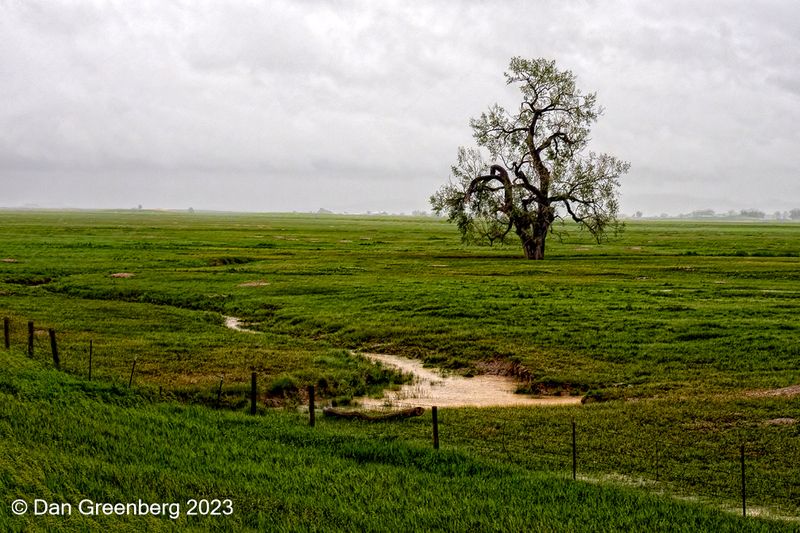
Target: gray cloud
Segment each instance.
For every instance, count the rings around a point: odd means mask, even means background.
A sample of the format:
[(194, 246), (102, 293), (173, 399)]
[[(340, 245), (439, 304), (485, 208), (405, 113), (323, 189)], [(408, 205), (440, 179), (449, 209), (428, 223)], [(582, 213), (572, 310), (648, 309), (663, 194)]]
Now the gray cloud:
[[(224, 209), (312, 210), (321, 207), (353, 211), (427, 209), (426, 199), (447, 177), (457, 146), (472, 143), (467, 121), (495, 101), (513, 106), (516, 90), (505, 86), (501, 75), (512, 55), (551, 57), (576, 73), (583, 88), (597, 91), (606, 112), (594, 130), (594, 147), (633, 162), (623, 187), (623, 209), (656, 213), (693, 207), (786, 209), (800, 205), (797, 157), (800, 83), (800, 8), (789, 2), (748, 2), (700, 3), (679, 0), (666, 3), (616, 2), (536, 3), (514, 2), (233, 2), (200, 4), (189, 2), (90, 3), (0, 2), (0, 166), (4, 190), (0, 205), (126, 206), (131, 204)], [(36, 183), (40, 193), (18, 183)]]

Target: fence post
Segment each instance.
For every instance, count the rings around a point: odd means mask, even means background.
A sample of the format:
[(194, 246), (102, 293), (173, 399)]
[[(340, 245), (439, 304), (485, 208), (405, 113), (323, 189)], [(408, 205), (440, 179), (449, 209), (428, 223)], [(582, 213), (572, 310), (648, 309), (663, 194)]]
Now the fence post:
[(93, 340), (90, 339), (89, 344), (89, 352), (88, 373), (88, 380), (91, 381), (92, 377), (92, 367), (93, 345)]
[(257, 383), (256, 372), (252, 372), (251, 377), (251, 399), (250, 414), (255, 416), (256, 412)]
[(4, 345), (6, 349), (10, 349), (10, 321), (8, 317), (5, 317), (3, 321), (4, 323)]
[(573, 480), (576, 480), (577, 461), (576, 440), (576, 424), (574, 420), (572, 422), (572, 476)]
[(52, 354), (54, 365), (57, 370), (60, 370), (60, 360), (57, 345), (55, 330), (51, 328), (48, 330), (50, 341)]
[(655, 444), (655, 474), (656, 482), (659, 482), (660, 472), (660, 462), (659, 464), (660, 457), (659, 452), (660, 450), (658, 441), (656, 441)]
[(741, 443), (740, 450), (741, 474), (741, 489), (742, 507), (742, 511), (743, 517), (746, 517), (746, 487), (745, 480), (746, 482), (745, 473), (745, 445)]
[(315, 389), (314, 385), (308, 385), (309, 405), (309, 425), (314, 428), (315, 425)]
[(438, 407), (433, 405), (431, 409), (432, 411), (433, 437), (433, 445), (434, 449), (439, 450), (439, 440), (438, 417)]
[(137, 361), (137, 358), (134, 358), (134, 360), (132, 366), (128, 387), (131, 388), (135, 370), (136, 365)]
[(223, 385), (224, 380), (224, 376), (221, 376), (220, 382), (219, 384), (216, 403), (216, 407), (219, 408), (221, 404), (221, 396)]
[(34, 325), (33, 321), (28, 321), (28, 353), (29, 357), (33, 357), (34, 349)]

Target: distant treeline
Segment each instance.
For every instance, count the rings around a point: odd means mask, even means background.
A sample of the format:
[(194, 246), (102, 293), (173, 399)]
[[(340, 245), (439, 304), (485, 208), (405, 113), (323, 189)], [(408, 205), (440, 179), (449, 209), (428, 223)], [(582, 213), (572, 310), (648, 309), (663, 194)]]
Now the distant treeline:
[[(757, 209), (744, 209), (737, 211), (733, 210), (718, 213), (711, 209), (696, 210), (689, 213), (683, 213), (675, 216), (664, 213), (660, 214), (657, 218), (683, 218), (694, 219), (703, 218), (726, 219), (739, 219), (800, 220), (800, 207), (786, 211), (776, 211), (771, 214), (765, 212)], [(641, 211), (637, 211), (632, 218), (642, 218), (646, 216)]]

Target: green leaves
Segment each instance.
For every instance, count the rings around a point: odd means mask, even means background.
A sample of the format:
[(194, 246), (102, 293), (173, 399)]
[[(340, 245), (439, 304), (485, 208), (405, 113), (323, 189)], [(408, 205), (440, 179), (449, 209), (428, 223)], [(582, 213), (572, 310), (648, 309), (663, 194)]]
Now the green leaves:
[[(430, 198), (434, 210), (456, 224), (465, 242), (485, 243), (504, 242), (512, 227), (522, 241), (527, 257), (543, 258), (545, 238), (557, 218), (568, 217), (585, 227), (600, 241), (608, 229), (617, 228), (619, 177), (629, 170), (629, 164), (606, 154), (584, 154), (592, 125), (603, 112), (597, 105), (595, 93), (584, 94), (577, 88), (575, 75), (570, 70), (559, 70), (553, 60), (513, 57), (505, 74), (506, 84), (518, 84), (523, 99), (513, 112), (498, 104), (491, 105), (488, 110), (469, 122), (479, 149), (459, 147), (457, 163), (451, 168), (451, 181)], [(508, 206), (508, 185), (497, 172), (487, 176), (490, 165), (500, 165), (511, 178), (513, 206)], [(488, 162), (483, 160), (481, 153), (489, 154)]]

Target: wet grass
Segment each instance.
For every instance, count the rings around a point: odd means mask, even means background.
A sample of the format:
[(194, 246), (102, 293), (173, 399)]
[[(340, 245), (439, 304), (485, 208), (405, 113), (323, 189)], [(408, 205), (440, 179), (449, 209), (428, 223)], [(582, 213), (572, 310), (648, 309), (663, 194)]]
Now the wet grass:
[[(541, 469), (562, 475), (569, 470), (569, 422), (578, 423), (582, 476), (694, 497), (708, 497), (717, 505), (736, 507), (737, 447), (744, 442), (753, 467), (753, 502), (792, 516), (800, 515), (798, 424), (771, 420), (800, 418), (796, 399), (751, 397), (748, 391), (800, 384), (800, 298), (800, 224), (656, 222), (632, 222), (619, 240), (600, 246), (574, 230), (562, 242), (552, 239), (545, 262), (526, 262), (516, 248), (464, 248), (454, 228), (437, 219), (415, 218), (129, 212), (0, 212), (0, 261), (0, 288), (0, 314), (12, 317), (12, 340), (17, 349), (25, 345), (25, 321), (34, 320), (39, 330), (57, 329), (65, 370), (81, 379), (87, 372), (89, 339), (94, 343), (94, 377), (125, 390), (133, 360), (137, 360), (136, 391), (197, 404), (216, 405), (218, 385), (223, 380), (222, 407), (233, 415), (245, 408), (250, 372), (259, 372), (261, 404), (302, 402), (306, 385), (315, 384), (322, 400), (342, 402), (402, 382), (402, 377), (365, 361), (348, 350), (378, 351), (414, 357), (470, 375), (486, 361), (513, 361), (522, 391), (583, 395), (599, 402), (566, 409), (447, 410), (443, 439), (456, 451), (487, 461), (517, 464), (527, 472)], [(337, 425), (348, 437), (426, 447), (428, 422), (419, 420), (401, 426)], [(240, 317), (258, 335), (230, 331), (223, 324), (225, 315)], [(35, 360), (47, 364), (50, 350), (45, 336), (37, 336)]]
[[(562, 476), (533, 471), (525, 465), (480, 454), (468, 447), (449, 445), (438, 451), (407, 433), (400, 440), (393, 432), (401, 426), (324, 420), (313, 429), (296, 412), (272, 410), (255, 417), (163, 401), (144, 391), (84, 379), (47, 369), (18, 352), (4, 352), (0, 375), (0, 493), (0, 525), (5, 531), (26, 530), (75, 531), (95, 530), (342, 531), (560, 531), (591, 530), (614, 531), (789, 531), (790, 525), (780, 522), (741, 518), (694, 503), (680, 502), (634, 490), (589, 482), (567, 480)], [(83, 499), (99, 502), (179, 503), (174, 516), (85, 516), (77, 505)], [(34, 509), (34, 498), (53, 503), (72, 504), (70, 516), (12, 515), (9, 503), (22, 498)], [(187, 516), (189, 499), (229, 500), (230, 516)]]
[[(111, 212), (81, 213), (2, 213), (2, 254), (19, 262), (0, 264), (0, 310), (17, 318), (58, 327), (76, 368), (90, 336), (100, 345), (107, 371), (123, 376), (133, 357), (157, 367), (150, 379), (164, 386), (226, 373), (243, 380), (251, 369), (270, 375), (292, 374), (299, 383), (338, 379), (312, 363), (329, 349), (373, 349), (425, 359), (430, 363), (471, 372), (477, 360), (512, 359), (527, 368), (525, 388), (578, 393), (624, 388), (624, 395), (648, 397), (671, 389), (691, 394), (700, 382), (706, 390), (727, 391), (733, 385), (752, 388), (785, 386), (800, 381), (795, 365), (799, 356), (800, 224), (630, 223), (622, 239), (599, 247), (578, 233), (551, 243), (546, 262), (524, 261), (516, 248), (462, 248), (451, 226), (434, 219), (320, 216)], [(225, 330), (222, 315), (238, 316), (264, 334), (255, 337)], [(134, 274), (129, 279), (110, 276), (118, 272)], [(366, 370), (354, 367), (352, 377)]]

